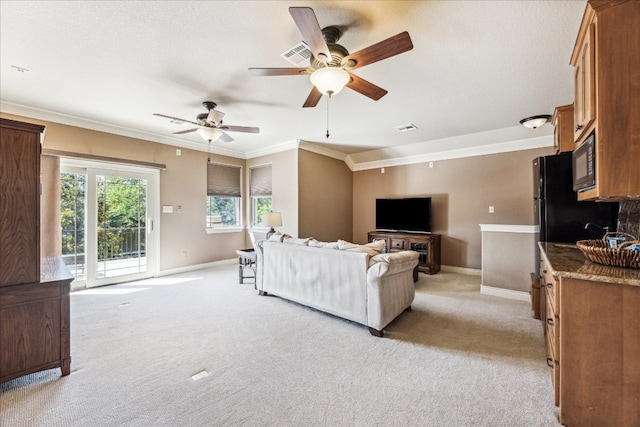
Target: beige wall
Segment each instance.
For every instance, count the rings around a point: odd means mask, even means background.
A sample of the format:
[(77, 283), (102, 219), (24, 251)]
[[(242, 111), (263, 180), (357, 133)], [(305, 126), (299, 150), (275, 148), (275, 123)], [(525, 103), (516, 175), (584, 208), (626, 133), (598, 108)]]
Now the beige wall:
[(531, 279), (530, 274), (536, 272), (539, 257), (537, 247), (538, 234), (529, 232), (518, 232), (482, 231), (482, 286), (511, 290), (526, 293), (530, 291), (531, 285)]
[[(477, 269), (481, 269), (481, 235), (479, 223), (533, 225), (533, 186), (532, 159), (538, 156), (551, 154), (552, 148), (538, 149), (433, 162), (433, 169), (427, 163), (385, 168), (384, 174), (378, 169), (355, 172), (353, 190), (353, 240), (360, 243), (366, 242), (368, 231), (375, 229), (375, 199), (387, 197), (432, 196), (433, 231), (442, 235), (442, 264)], [(488, 206), (495, 206), (495, 214), (488, 213)]]
[[(207, 153), (199, 151), (181, 148), (181, 156), (176, 155), (175, 147), (163, 144), (34, 119), (1, 113), (2, 117), (33, 123), (41, 124), (46, 126), (43, 148), (91, 155), (102, 156), (165, 164), (167, 168), (160, 173), (160, 205), (174, 205), (174, 214), (160, 214), (160, 271), (237, 257), (235, 250), (245, 246), (245, 232), (214, 234), (208, 235), (205, 230), (206, 172)], [(212, 161), (245, 167), (245, 160), (211, 154)], [(50, 176), (43, 175), (43, 187), (47, 188), (51, 185)], [(182, 213), (175, 213), (176, 205), (182, 205)], [(187, 252), (187, 257), (182, 259), (182, 252)]]
[(328, 157), (304, 150), (298, 150), (299, 191), (299, 229), (298, 236), (303, 237), (313, 237), (322, 241), (351, 240), (353, 233), (352, 223), (353, 181), (353, 174), (343, 161)]
[(41, 213), (40, 218), (40, 248), (41, 256), (52, 256), (61, 254), (61, 241), (62, 237), (61, 226), (61, 218), (59, 206), (60, 194), (59, 176), (60, 172), (59, 163), (59, 158), (57, 157), (43, 155), (41, 158), (41, 175), (42, 189), (40, 203), (40, 209)]
[[(431, 169), (426, 163), (386, 168), (384, 175), (379, 169), (351, 173), (343, 162), (303, 150), (296, 149), (246, 160), (211, 154), (212, 161), (242, 166), (246, 194), (248, 194), (248, 167), (272, 163), (273, 210), (282, 212), (283, 224), (279, 231), (296, 236), (317, 238), (323, 240), (350, 239), (361, 244), (367, 241), (367, 232), (375, 228), (375, 198), (382, 197), (428, 196), (433, 198), (433, 231), (442, 234), (442, 264), (447, 265), (481, 269), (481, 250), (480, 223), (533, 224), (531, 160), (537, 156), (551, 154), (550, 148), (467, 158), (437, 161)], [(173, 146), (2, 113), (2, 117), (46, 125), (44, 148), (94, 155), (165, 164), (167, 168), (160, 173), (160, 205), (182, 206), (182, 213), (160, 214), (160, 271), (237, 257), (234, 250), (251, 245), (246, 232), (207, 235), (204, 222), (207, 152), (181, 148), (182, 156), (177, 156)], [(249, 221), (249, 199), (244, 197), (244, 225)], [(495, 205), (495, 214), (488, 214), (488, 205)], [(51, 178), (43, 177), (45, 187)]]
[[(262, 156), (246, 160), (245, 184), (245, 194), (249, 195), (249, 169), (256, 166), (272, 164), (272, 188), (273, 200), (272, 209), (276, 212), (281, 212), (283, 225), (276, 230), (293, 236), (298, 236), (298, 171), (297, 150), (294, 149), (274, 154)], [(247, 197), (246, 220), (250, 222), (250, 202)], [(246, 247), (250, 247), (251, 243), (247, 236)]]

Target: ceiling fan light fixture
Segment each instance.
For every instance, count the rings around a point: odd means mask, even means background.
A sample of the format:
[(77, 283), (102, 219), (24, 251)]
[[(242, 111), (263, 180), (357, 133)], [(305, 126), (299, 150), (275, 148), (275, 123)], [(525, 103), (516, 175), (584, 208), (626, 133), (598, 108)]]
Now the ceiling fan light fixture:
[(550, 121), (552, 116), (550, 115), (535, 115), (537, 116), (528, 117), (520, 120), (520, 124), (527, 128), (533, 129), (537, 128)]
[(215, 141), (222, 135), (223, 131), (219, 129), (211, 127), (202, 127), (197, 129), (197, 133), (205, 140), (211, 142), (211, 141)]
[(315, 70), (311, 75), (310, 80), (311, 82), (322, 94), (331, 96), (340, 92), (350, 80), (349, 74), (341, 68), (335, 67), (326, 67)]

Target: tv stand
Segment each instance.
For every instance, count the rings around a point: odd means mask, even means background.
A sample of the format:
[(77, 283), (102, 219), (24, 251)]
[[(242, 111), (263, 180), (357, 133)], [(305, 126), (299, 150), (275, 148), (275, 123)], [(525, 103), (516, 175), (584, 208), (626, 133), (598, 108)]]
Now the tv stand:
[(368, 242), (380, 240), (385, 241), (387, 251), (394, 252), (405, 250), (412, 250), (419, 253), (419, 259), (418, 270), (427, 274), (435, 274), (439, 272), (441, 267), (441, 236), (438, 234), (421, 234), (388, 232), (384, 231), (372, 231), (368, 233)]

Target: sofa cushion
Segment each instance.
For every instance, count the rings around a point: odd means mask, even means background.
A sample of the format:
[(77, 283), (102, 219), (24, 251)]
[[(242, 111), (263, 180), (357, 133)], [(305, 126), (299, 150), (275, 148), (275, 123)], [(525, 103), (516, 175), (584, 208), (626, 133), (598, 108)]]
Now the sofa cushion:
[(282, 241), (283, 243), (294, 244), (302, 245), (307, 246), (311, 238), (296, 238), (286, 235), (285, 236)]
[(349, 242), (342, 240), (338, 240), (338, 249), (343, 250), (355, 251), (359, 251), (364, 252), (368, 254), (372, 257), (382, 253), (385, 243), (383, 240), (369, 243), (364, 245), (360, 245)]
[(313, 239), (309, 239), (308, 246), (313, 247), (325, 248), (332, 249), (338, 249), (338, 242), (323, 242), (312, 238)]

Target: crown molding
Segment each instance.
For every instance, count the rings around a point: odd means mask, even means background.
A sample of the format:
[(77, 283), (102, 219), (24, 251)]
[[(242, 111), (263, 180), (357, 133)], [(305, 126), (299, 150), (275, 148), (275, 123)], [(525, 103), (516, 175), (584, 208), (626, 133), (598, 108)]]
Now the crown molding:
[[(360, 171), (385, 167), (399, 166), (420, 163), (486, 155), (541, 148), (553, 147), (553, 134), (525, 138), (509, 139), (509, 137), (520, 136), (522, 132), (518, 129), (507, 128), (501, 130), (491, 131), (438, 140), (431, 141), (386, 149), (373, 150), (348, 156), (346, 161), (352, 171)], [(480, 141), (485, 143), (480, 145), (471, 145), (468, 141)], [(455, 147), (457, 144), (460, 148), (438, 149), (433, 147)], [(413, 152), (409, 155), (405, 155), (405, 153)]]
[(298, 140), (298, 148), (328, 157), (343, 161), (346, 161), (347, 155), (344, 153), (316, 144), (303, 140)]
[(245, 159), (252, 159), (258, 157), (274, 154), (298, 148), (298, 140), (292, 140), (273, 146), (265, 147), (265, 148), (248, 152), (244, 156)]
[(128, 128), (114, 125), (107, 123), (85, 119), (74, 116), (37, 108), (29, 107), (4, 101), (0, 101), (0, 112), (10, 114), (67, 125), (100, 132), (160, 143), (168, 145), (232, 157), (244, 159), (245, 157), (244, 153), (236, 150), (231, 150), (214, 146), (209, 149), (208, 144), (186, 141), (168, 136)]
[(207, 144), (181, 140), (170, 136), (141, 131), (36, 108), (0, 101), (0, 112), (107, 133), (149, 141), (241, 159), (250, 159), (296, 149), (301, 149), (344, 161), (351, 171), (360, 171), (385, 167), (389, 167), (508, 152), (549, 147), (553, 147), (553, 133), (551, 125), (532, 130), (526, 129), (520, 126), (465, 135), (350, 154), (350, 155), (303, 140), (294, 140), (248, 152), (244, 152), (213, 146), (209, 148)]

